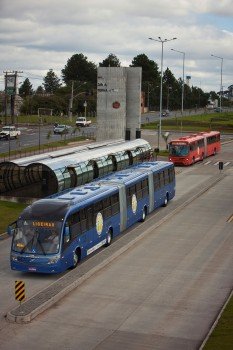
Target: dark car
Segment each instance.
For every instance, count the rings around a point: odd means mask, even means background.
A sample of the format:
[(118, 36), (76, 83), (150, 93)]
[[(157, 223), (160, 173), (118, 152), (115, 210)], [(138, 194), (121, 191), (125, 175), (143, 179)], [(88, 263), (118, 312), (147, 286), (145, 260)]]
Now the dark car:
[(55, 125), (53, 130), (54, 134), (65, 134), (69, 133), (70, 126), (61, 124), (57, 124), (59, 125)]
[(164, 112), (163, 110), (162, 116), (164, 117), (168, 117), (170, 115), (170, 111), (169, 110), (165, 110)]

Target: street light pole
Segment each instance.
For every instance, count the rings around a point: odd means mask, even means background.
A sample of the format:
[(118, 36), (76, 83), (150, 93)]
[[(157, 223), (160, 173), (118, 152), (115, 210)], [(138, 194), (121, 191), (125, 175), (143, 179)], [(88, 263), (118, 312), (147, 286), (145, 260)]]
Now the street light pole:
[(223, 63), (223, 58), (218, 56), (216, 56), (212, 54), (211, 55), (211, 56), (217, 58), (221, 60), (221, 66), (220, 77), (221, 75), (220, 82), (220, 104), (219, 108), (220, 106), (220, 110), (221, 112), (222, 104), (222, 90), (223, 88), (222, 83), (222, 79)]
[(162, 46), (161, 57), (161, 73), (160, 90), (160, 106), (159, 123), (158, 141), (158, 148), (159, 150), (160, 142), (160, 138), (162, 133), (161, 131), (161, 127), (162, 109), (162, 97), (163, 91), (162, 87), (163, 77), (163, 47), (164, 43), (170, 41), (175, 40), (178, 38), (167, 39), (163, 39), (162, 41), (161, 37), (158, 37), (158, 39), (150, 38), (148, 39), (150, 40), (160, 42)]
[(71, 84), (71, 95), (69, 100), (68, 115), (70, 121), (72, 121), (72, 116), (73, 100), (73, 96), (74, 86), (74, 82), (72, 79)]

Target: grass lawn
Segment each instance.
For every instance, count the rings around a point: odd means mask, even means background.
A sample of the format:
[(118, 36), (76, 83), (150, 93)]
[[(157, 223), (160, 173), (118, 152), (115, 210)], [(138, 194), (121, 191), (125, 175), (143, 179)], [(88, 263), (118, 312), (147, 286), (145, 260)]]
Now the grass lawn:
[(207, 342), (204, 347), (203, 349), (206, 350), (229, 350), (233, 348), (233, 297), (232, 297), (226, 307), (218, 323)]
[(14, 222), (22, 211), (27, 205), (27, 204), (22, 203), (18, 203), (6, 201), (0, 201), (0, 211), (1, 215), (0, 226), (0, 234), (6, 232), (7, 227), (10, 223)]
[[(161, 122), (163, 130), (176, 130), (181, 131), (179, 130), (195, 132), (199, 131), (216, 130), (227, 133), (233, 133), (233, 112), (224, 112), (225, 113), (202, 114), (204, 115), (187, 116), (175, 118), (162, 118)], [(148, 123), (142, 124), (142, 129), (157, 129), (158, 125), (159, 125), (159, 121), (152, 123)]]

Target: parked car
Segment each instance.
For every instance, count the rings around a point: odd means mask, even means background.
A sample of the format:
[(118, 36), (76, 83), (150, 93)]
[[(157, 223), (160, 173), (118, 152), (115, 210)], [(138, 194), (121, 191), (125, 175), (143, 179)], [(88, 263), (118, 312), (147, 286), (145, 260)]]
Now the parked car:
[(68, 134), (70, 129), (70, 126), (62, 124), (56, 124), (58, 125), (54, 125), (54, 129), (53, 130), (54, 134)]
[(0, 139), (6, 139), (15, 138), (15, 139), (19, 137), (21, 135), (21, 131), (17, 129), (14, 125), (9, 125), (11, 126), (3, 126), (1, 131), (0, 134)]

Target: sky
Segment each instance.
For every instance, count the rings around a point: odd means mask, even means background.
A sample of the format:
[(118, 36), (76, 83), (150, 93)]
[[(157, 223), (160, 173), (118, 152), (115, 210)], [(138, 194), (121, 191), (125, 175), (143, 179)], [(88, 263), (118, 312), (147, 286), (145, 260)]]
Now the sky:
[[(111, 53), (117, 56), (123, 67), (128, 67), (136, 56), (140, 54), (146, 54), (148, 58), (155, 61), (161, 71), (161, 54), (163, 45), (163, 71), (168, 67), (177, 79), (183, 77), (183, 57), (184, 59), (184, 76), (191, 76), (190, 86), (196, 86), (207, 92), (220, 90), (221, 78), (224, 91), (233, 83), (233, 7), (232, 0), (175, 0), (97, 0), (0, 0), (0, 91), (4, 89), (4, 71), (19, 71), (19, 84), (28, 77), (34, 89), (43, 84), (43, 78), (51, 68), (61, 79), (61, 71), (73, 55), (81, 53), (85, 55), (88, 60), (98, 65)], [(155, 39), (169, 40), (163, 43), (149, 40), (149, 36)], [(177, 40), (168, 41), (176, 36)]]

